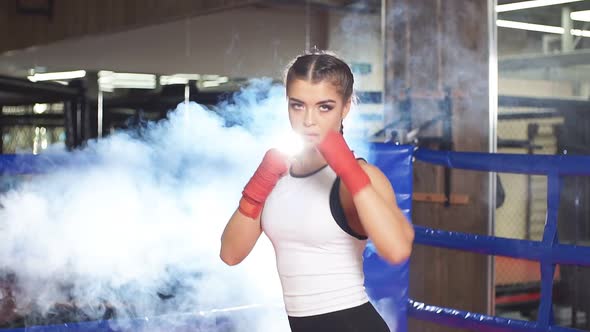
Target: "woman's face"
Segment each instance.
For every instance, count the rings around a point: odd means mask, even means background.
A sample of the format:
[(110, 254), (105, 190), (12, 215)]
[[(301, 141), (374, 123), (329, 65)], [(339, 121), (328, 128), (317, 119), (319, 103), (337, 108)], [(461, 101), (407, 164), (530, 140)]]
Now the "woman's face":
[(305, 146), (307, 148), (313, 147), (320, 142), (329, 131), (339, 131), (341, 127), (342, 121), (350, 109), (350, 99), (345, 101), (334, 85), (330, 82), (326, 80), (315, 83), (306, 80), (294, 79), (287, 87), (287, 92), (289, 115), (291, 125), (295, 132), (303, 137)]

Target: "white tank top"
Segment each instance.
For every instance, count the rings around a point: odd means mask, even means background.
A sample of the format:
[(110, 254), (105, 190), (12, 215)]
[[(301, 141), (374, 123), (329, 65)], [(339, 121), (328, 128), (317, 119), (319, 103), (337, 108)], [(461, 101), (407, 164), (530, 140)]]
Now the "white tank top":
[(339, 198), (339, 186), (340, 182), (335, 173), (328, 165), (313, 173), (303, 176), (295, 176), (288, 174), (281, 178), (266, 201), (261, 217), (262, 228), (274, 246), (278, 271), (282, 286), (285, 306), (288, 315), (294, 317), (311, 316), (354, 307), (365, 303), (369, 300), (364, 287), (363, 261), (362, 254), (366, 244), (366, 237), (357, 236), (350, 228), (346, 222)]

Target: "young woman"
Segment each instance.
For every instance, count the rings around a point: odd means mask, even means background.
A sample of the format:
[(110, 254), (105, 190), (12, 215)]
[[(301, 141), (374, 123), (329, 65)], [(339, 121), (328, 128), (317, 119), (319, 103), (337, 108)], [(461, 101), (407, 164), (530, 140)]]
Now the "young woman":
[(229, 265), (238, 264), (248, 255), (263, 231), (270, 238), (275, 250), (278, 270), (283, 290), (283, 298), (292, 331), (369, 331), (374, 332), (389, 331), (388, 327), (371, 304), (365, 291), (362, 255), (367, 238), (371, 239), (381, 257), (392, 263), (401, 263), (410, 256), (414, 235), (412, 227), (397, 206), (390, 182), (378, 168), (354, 156), (342, 136), (342, 122), (350, 110), (353, 97), (353, 76), (348, 64), (327, 52), (299, 55), (287, 70), (285, 83), (288, 101), (288, 113), (292, 128), (305, 139), (305, 149), (291, 162), (274, 148), (267, 152), (256, 172), (245, 187), (238, 208), (229, 221), (222, 235), (221, 259)]

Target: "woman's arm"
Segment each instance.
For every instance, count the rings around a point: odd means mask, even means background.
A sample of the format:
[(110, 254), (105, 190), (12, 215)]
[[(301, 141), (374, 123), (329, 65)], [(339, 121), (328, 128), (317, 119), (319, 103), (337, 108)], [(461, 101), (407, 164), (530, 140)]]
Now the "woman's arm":
[(251, 251), (260, 236), (262, 232), (259, 216), (254, 219), (246, 216), (236, 209), (225, 228), (221, 238), (221, 244), (220, 257), (227, 265), (235, 265), (244, 260)]
[(414, 235), (412, 227), (397, 206), (391, 185), (386, 177), (378, 168), (356, 160), (341, 134), (337, 132), (329, 132), (322, 140), (317, 148), (331, 167), (341, 179), (354, 204), (360, 223), (366, 234), (373, 241), (378, 252), (385, 259), (393, 263), (399, 263), (408, 258), (411, 252)]
[(245, 187), (240, 200), (238, 209), (233, 214), (225, 228), (221, 238), (221, 244), (220, 257), (227, 265), (235, 265), (241, 262), (251, 251), (260, 236), (262, 230), (260, 220), (260, 214), (267, 198), (278, 181), (288, 170), (286, 157), (276, 150), (270, 149), (265, 155), (261, 163), (252, 177)]
[(352, 197), (360, 222), (367, 236), (371, 239), (375, 246), (379, 255), (388, 261), (395, 264), (400, 263), (408, 259), (411, 253), (414, 237), (414, 231), (412, 226), (397, 205), (393, 189), (388, 179), (378, 168), (363, 161), (358, 161), (362, 168), (370, 178), (371, 184), (362, 189)]

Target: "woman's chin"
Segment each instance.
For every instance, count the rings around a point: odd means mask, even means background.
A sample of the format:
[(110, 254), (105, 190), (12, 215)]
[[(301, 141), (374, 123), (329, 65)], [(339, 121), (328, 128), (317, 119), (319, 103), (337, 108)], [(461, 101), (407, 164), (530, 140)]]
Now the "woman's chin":
[(317, 143), (312, 141), (306, 141), (303, 145), (303, 149), (304, 151), (309, 152), (315, 150)]
[(301, 152), (301, 155), (314, 155), (318, 153), (319, 153), (317, 149), (317, 144), (305, 144)]

